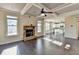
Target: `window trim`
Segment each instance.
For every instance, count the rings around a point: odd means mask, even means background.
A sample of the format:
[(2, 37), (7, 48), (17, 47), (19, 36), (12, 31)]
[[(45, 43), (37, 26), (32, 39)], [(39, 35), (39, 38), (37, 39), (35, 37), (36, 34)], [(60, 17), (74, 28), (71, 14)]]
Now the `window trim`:
[[(42, 32), (42, 21), (39, 20), (38, 22), (37, 20), (37, 32), (40, 33)], [(41, 30), (39, 32), (38, 29), (38, 23), (40, 22), (41, 25), (39, 26)]]
[[(8, 25), (8, 22), (6, 20), (7, 28), (7, 36), (17, 36), (18, 34), (18, 18), (17, 16), (7, 15), (6, 14), (6, 18), (8, 21), (8, 19), (15, 20), (17, 21), (17, 24), (16, 25), (12, 25), (13, 26), (16, 26), (17, 27), (16, 31), (17, 29), (16, 34), (9, 34), (8, 31), (8, 26), (9, 26), (12, 26), (10, 25)], [(7, 17), (8, 16), (16, 17), (17, 18), (13, 18)]]

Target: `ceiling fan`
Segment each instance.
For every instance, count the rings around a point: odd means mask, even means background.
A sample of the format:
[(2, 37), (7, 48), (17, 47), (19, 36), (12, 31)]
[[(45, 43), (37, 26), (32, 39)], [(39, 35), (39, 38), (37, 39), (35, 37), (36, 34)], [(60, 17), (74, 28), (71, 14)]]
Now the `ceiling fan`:
[(60, 14), (56, 12), (45, 11), (45, 9), (43, 7), (40, 12), (41, 13), (39, 17), (46, 17), (48, 13), (49, 14), (53, 15), (54, 14), (56, 16)]
[(42, 8), (41, 13), (52, 13), (54, 12), (50, 12), (44, 11), (44, 8)]
[(54, 12), (48, 12), (43, 9), (45, 8), (42, 8), (41, 12), (41, 16), (42, 15), (46, 17), (47, 15), (45, 14), (52, 14)]
[(54, 14), (56, 16), (60, 14), (56, 12), (49, 12), (44, 10), (44, 8), (42, 8), (41, 13), (42, 14), (43, 14), (46, 18), (47, 14), (52, 14), (50, 15)]

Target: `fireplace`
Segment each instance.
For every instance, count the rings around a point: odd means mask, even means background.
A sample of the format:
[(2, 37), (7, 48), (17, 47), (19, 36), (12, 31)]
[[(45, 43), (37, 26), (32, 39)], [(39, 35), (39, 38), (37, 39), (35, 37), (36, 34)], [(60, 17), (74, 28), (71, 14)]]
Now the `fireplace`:
[(23, 29), (24, 33), (23, 31), (23, 39), (26, 40), (31, 38), (35, 36), (35, 26), (31, 26), (33, 25), (29, 26), (24, 26)]
[(33, 29), (26, 29), (26, 37), (33, 36)]

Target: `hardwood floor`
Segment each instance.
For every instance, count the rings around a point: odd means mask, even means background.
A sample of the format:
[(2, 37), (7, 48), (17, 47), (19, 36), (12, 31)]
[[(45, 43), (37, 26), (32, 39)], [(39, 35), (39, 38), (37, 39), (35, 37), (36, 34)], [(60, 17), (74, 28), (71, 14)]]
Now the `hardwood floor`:
[[(52, 35), (46, 35), (46, 36), (35, 39), (29, 41), (23, 42), (24, 41), (9, 44), (3, 45), (0, 46), (0, 54), (3, 55), (78, 55), (79, 53), (79, 40), (71, 39), (67, 39), (62, 36), (63, 35), (57, 35), (59, 36), (55, 35), (56, 36)], [(65, 44), (70, 44), (71, 46), (72, 47), (68, 50), (67, 50), (63, 47), (65, 47)]]

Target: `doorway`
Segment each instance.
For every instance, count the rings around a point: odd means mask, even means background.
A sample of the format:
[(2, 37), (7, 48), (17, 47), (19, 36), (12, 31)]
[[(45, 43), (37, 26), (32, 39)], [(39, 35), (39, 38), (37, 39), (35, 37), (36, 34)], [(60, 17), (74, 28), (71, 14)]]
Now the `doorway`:
[(63, 22), (46, 22), (45, 20), (44, 25), (44, 34), (47, 39), (55, 40), (59, 41), (63, 41), (62, 40), (64, 36), (65, 28), (65, 23)]

